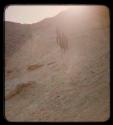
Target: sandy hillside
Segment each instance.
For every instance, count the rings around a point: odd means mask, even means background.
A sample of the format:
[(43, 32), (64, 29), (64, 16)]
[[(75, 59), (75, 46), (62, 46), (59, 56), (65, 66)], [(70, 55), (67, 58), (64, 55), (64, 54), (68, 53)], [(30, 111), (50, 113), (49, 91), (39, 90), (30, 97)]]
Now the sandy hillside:
[(7, 120), (12, 121), (104, 121), (109, 118), (110, 106), (110, 95), (109, 64), (109, 53), (110, 49), (109, 30), (109, 13), (107, 7), (91, 7), (89, 12), (89, 6), (88, 9), (83, 9), (79, 15), (75, 9), (71, 9), (64, 11), (53, 17), (45, 19), (37, 23), (28, 25), (15, 23), (11, 22), (5, 22), (5, 65), (5, 116)]

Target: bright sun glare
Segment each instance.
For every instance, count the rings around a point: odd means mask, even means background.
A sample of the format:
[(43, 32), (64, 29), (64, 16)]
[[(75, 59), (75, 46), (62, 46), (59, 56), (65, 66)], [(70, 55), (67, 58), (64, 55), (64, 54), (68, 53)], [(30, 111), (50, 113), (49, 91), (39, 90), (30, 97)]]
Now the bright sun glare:
[(55, 5), (57, 6), (51, 5), (53, 6), (49, 5), (36, 5), (38, 6), (34, 5), (24, 6), (20, 5), (22, 6), (16, 5), (18, 6), (14, 5), (16, 6), (13, 5), (11, 5), (7, 7), (5, 11), (5, 20), (8, 21), (23, 23), (33, 23), (38, 22), (44, 19), (45, 18), (52, 17), (65, 10), (66, 9), (70, 8), (71, 7), (73, 6), (61, 6)]

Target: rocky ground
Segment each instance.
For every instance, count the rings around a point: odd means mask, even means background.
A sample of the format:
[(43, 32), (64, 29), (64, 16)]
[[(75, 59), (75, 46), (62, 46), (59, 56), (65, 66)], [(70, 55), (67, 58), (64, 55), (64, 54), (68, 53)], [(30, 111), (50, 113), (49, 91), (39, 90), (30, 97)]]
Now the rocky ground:
[[(5, 43), (6, 47), (5, 60), (6, 61), (5, 66), (5, 116), (8, 121), (76, 121), (105, 121), (109, 119), (110, 115), (110, 81), (109, 77), (110, 69), (109, 59), (110, 57), (109, 53), (110, 49), (109, 28), (109, 15), (107, 7), (91, 7), (93, 8), (86, 12), (83, 10), (84, 14), (78, 17), (76, 11), (71, 9), (64, 12), (62, 12), (54, 17), (46, 19), (42, 21), (35, 24), (31, 24), (27, 25), (23, 24), (19, 24), (8, 22), (5, 23)], [(58, 42), (57, 38), (56, 29), (59, 29), (59, 33), (64, 33), (66, 37), (62, 37), (58, 36), (61, 41), (62, 42)], [(67, 43), (65, 42), (67, 38)]]

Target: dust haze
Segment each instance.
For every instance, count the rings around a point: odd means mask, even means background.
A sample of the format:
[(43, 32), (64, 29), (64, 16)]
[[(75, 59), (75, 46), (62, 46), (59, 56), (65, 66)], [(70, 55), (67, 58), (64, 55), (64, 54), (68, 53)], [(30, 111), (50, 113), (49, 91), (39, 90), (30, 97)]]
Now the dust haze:
[[(110, 115), (110, 71), (110, 66), (109, 62), (110, 54), (110, 30), (109, 9), (105, 6), (79, 6), (79, 8), (74, 6), (66, 9), (51, 17), (45, 18), (42, 20), (35, 23), (29, 24), (23, 24), (9, 21), (5, 21), (5, 116), (8, 121), (37, 121), (35, 122), (44, 121), (51, 121), (56, 122), (72, 121), (76, 122), (93, 121), (105, 121), (109, 119)], [(36, 13), (39, 14), (38, 10)]]

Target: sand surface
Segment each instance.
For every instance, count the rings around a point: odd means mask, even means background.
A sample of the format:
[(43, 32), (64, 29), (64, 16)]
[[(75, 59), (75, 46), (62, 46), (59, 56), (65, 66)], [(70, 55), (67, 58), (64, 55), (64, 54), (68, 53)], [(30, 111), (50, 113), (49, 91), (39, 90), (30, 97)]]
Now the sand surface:
[[(110, 115), (110, 81), (109, 77), (110, 69), (109, 59), (110, 57), (109, 53), (110, 49), (109, 18), (103, 16), (103, 12), (108, 15), (108, 12), (104, 6), (102, 13), (99, 9), (97, 12), (101, 12), (98, 19), (98, 14), (93, 15), (87, 22), (85, 16), (83, 17), (84, 23), (74, 21), (76, 19), (76, 15), (72, 18), (73, 22), (68, 22), (68, 24), (74, 24), (66, 29), (71, 27), (72, 30), (68, 30), (64, 33), (68, 40), (68, 46), (64, 51), (60, 45), (56, 41), (56, 25), (58, 26), (60, 20), (63, 28), (62, 19), (65, 19), (65, 11), (57, 16), (35, 24), (25, 26), (21, 24), (24, 28), (18, 30), (19, 24), (15, 24), (15, 27), (11, 29), (13, 23), (9, 22), (6, 28), (7, 33), (6, 36), (7, 52), (5, 57), (6, 61), (5, 72), (5, 116), (8, 121), (74, 121), (105, 121), (109, 119)], [(27, 35), (22, 35), (27, 33), (26, 30), (31, 36)], [(9, 49), (12, 47), (12, 43), (9, 42), (13, 42), (13, 49)], [(20, 43), (15, 40), (22, 41), (24, 41)], [(66, 30), (59, 30), (63, 32)], [(18, 34), (15, 33), (19, 30)], [(11, 30), (9, 33), (9, 29)]]

